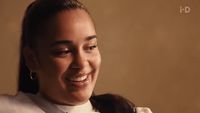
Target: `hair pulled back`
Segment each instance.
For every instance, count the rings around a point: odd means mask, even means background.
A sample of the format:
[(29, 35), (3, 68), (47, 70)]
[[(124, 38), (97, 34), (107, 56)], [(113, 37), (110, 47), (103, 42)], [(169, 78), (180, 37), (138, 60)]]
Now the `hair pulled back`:
[[(30, 72), (28, 68), (25, 64), (25, 62), (24, 58), (22, 54), (22, 51), (24, 47), (29, 47), (33, 49), (35, 48), (36, 44), (36, 42), (44, 32), (46, 23), (50, 18), (54, 16), (58, 13), (62, 11), (67, 10), (80, 9), (85, 11), (88, 12), (86, 8), (82, 3), (77, 0), (36, 0), (29, 5), (26, 10), (22, 23), (21, 45), (20, 55), (19, 78), (18, 90), (27, 93), (31, 93), (35, 94), (38, 92), (39, 88), (38, 82), (37, 78), (33, 80), (29, 77)], [(126, 99), (120, 96), (111, 94), (105, 94), (101, 95), (92, 95), (90, 99), (91, 103), (96, 110), (102, 113), (136, 113), (135, 106), (133, 103)]]
[(24, 58), (22, 54), (22, 51), (24, 47), (29, 47), (34, 49), (36, 45), (36, 41), (40, 38), (42, 38), (42, 33), (44, 33), (45, 29), (46, 22), (52, 17), (56, 15), (58, 13), (62, 11), (67, 10), (80, 9), (85, 11), (88, 12), (86, 8), (82, 3), (77, 0), (37, 0), (33, 2), (27, 7), (22, 23), (21, 40), (20, 60), (19, 73), (19, 81), (18, 90), (24, 92), (33, 93), (37, 93), (39, 89), (38, 81), (37, 79), (31, 80), (29, 76), (30, 72), (28, 68), (25, 64), (25, 62)]

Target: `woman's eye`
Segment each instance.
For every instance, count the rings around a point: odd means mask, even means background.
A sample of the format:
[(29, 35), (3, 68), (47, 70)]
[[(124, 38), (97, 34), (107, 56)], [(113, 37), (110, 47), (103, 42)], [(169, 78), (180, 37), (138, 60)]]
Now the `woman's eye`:
[(94, 46), (90, 46), (89, 45), (88, 50), (92, 50), (98, 47), (96, 46), (98, 45), (92, 45)]
[(68, 50), (63, 50), (65, 51), (56, 51), (52, 52), (54, 56), (63, 57), (65, 57), (70, 53), (72, 52)]

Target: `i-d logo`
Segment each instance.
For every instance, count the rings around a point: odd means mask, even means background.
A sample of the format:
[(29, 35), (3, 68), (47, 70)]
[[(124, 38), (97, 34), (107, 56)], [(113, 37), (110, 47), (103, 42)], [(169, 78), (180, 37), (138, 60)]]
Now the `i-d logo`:
[(180, 13), (190, 13), (191, 12), (191, 8), (188, 6), (180, 6)]

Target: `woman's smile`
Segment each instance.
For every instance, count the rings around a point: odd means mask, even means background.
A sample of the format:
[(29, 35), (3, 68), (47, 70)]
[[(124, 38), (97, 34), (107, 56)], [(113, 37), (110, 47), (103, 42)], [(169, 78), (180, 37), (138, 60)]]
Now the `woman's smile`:
[(66, 82), (69, 86), (70, 85), (74, 87), (81, 88), (86, 87), (89, 83), (90, 85), (91, 79), (92, 77), (90, 76), (92, 76), (91, 73), (84, 73), (86, 74), (82, 74), (74, 75), (70, 77), (65, 77)]

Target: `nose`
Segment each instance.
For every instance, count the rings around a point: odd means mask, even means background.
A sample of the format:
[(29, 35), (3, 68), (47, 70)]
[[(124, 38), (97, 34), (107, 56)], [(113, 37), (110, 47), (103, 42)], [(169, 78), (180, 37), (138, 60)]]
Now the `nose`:
[(80, 51), (78, 52), (75, 54), (74, 53), (73, 60), (71, 66), (72, 69), (76, 69), (83, 70), (87, 67), (88, 63), (89, 65), (87, 56), (84, 52)]

